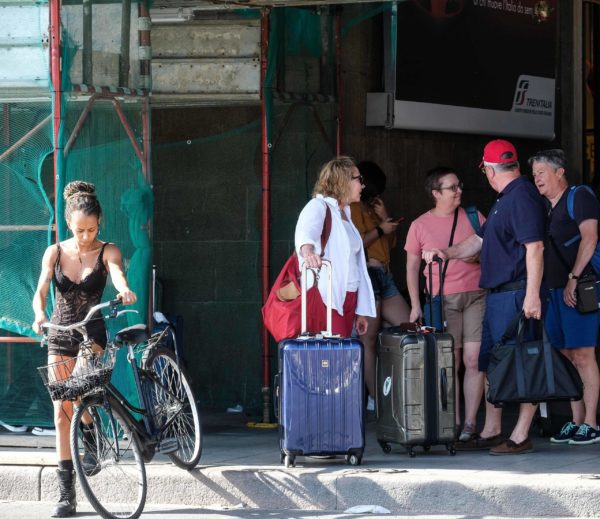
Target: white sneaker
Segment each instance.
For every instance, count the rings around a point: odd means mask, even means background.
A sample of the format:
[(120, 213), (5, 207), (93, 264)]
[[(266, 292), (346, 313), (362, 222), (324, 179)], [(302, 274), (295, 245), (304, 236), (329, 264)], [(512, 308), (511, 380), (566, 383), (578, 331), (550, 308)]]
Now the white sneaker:
[(56, 432), (54, 428), (50, 428), (34, 427), (31, 432), (33, 434), (39, 436), (56, 436)]
[(368, 396), (367, 404), (366, 409), (368, 411), (375, 411), (375, 403), (374, 399), (370, 396)]
[(19, 426), (14, 426), (6, 423), (0, 420), (0, 426), (11, 432), (26, 432), (28, 428), (29, 427), (25, 425)]

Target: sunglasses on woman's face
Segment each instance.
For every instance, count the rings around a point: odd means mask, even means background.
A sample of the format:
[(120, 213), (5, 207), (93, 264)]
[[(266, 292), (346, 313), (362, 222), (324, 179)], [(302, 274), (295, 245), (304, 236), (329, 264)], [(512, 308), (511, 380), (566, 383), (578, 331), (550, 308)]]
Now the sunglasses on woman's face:
[(360, 184), (364, 184), (364, 179), (362, 175), (358, 175), (356, 176), (352, 176), (351, 179), (354, 180), (359, 180)]

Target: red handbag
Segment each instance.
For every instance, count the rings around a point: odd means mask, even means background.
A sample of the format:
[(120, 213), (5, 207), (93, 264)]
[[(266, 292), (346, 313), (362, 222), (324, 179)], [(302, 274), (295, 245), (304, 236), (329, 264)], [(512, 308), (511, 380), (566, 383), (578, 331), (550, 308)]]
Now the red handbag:
[[(299, 262), (296, 254), (294, 251), (285, 263), (276, 280), (262, 309), (263, 322), (265, 326), (277, 342), (289, 338), (298, 336), (301, 331), (301, 292)], [(316, 284), (307, 290), (307, 330), (315, 330), (319, 322), (317, 313), (309, 311), (317, 303), (321, 303), (321, 297)], [(327, 204), (321, 239), (321, 255), (322, 257), (331, 231), (331, 211)]]

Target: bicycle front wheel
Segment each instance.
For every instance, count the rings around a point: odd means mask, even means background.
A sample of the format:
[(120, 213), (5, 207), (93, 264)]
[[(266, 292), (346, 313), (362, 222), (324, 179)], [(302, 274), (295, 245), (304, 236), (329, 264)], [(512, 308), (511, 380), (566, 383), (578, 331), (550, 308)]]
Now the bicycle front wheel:
[(173, 463), (179, 467), (190, 470), (196, 466), (200, 459), (202, 451), (202, 434), (199, 413), (189, 379), (183, 367), (178, 366), (173, 350), (159, 346), (145, 360), (144, 366), (152, 383), (148, 384), (148, 397), (151, 413), (162, 440), (177, 439), (177, 449), (168, 454)]
[(105, 519), (133, 519), (139, 517), (145, 504), (147, 488), (145, 468), (139, 441), (129, 424), (126, 413), (115, 399), (100, 395), (85, 398), (75, 411), (71, 425), (71, 447), (74, 465), (82, 490), (95, 511)]

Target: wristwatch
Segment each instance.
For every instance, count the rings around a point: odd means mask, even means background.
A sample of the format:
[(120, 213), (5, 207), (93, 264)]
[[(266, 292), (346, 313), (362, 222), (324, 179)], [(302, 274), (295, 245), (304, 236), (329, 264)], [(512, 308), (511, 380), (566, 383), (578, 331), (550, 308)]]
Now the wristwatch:
[(568, 278), (569, 280), (574, 279), (576, 280), (579, 279), (579, 276), (576, 275), (571, 272), (568, 274)]

